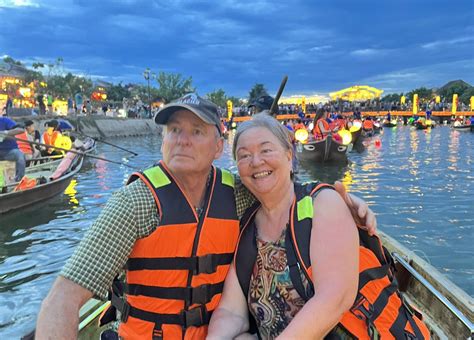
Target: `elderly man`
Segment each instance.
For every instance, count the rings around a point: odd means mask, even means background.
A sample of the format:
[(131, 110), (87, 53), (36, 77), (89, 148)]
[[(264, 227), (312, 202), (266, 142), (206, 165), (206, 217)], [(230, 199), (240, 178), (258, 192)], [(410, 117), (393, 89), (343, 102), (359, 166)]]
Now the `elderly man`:
[[(143, 172), (133, 174), (125, 187), (115, 193), (65, 266), (42, 305), (37, 326), (36, 339), (71, 339), (77, 336), (79, 308), (93, 295), (105, 299), (112, 288), (110, 296), (113, 308), (121, 311), (119, 334), (123, 339), (204, 339), (211, 314), (218, 304), (239, 234), (239, 217), (254, 199), (230, 172), (213, 166), (212, 162), (223, 153), (223, 140), (217, 106), (194, 94), (189, 94), (162, 108), (155, 117), (156, 123), (165, 125), (162, 146), (163, 160)], [(364, 201), (355, 199), (356, 204), (348, 203), (355, 210), (362, 208), (362, 217), (373, 218)], [(114, 279), (125, 268), (125, 285)], [(112, 308), (104, 316), (109, 319), (113, 312)]]

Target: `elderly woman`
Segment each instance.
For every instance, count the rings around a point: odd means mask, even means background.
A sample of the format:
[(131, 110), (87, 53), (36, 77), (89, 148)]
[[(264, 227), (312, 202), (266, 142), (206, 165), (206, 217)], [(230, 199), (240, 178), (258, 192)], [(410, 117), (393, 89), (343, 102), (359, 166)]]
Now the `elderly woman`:
[(209, 328), (209, 336), (233, 338), (248, 330), (248, 309), (256, 321), (260, 335), (264, 338), (320, 338), (327, 334), (338, 322), (342, 314), (351, 307), (356, 295), (358, 279), (358, 240), (357, 229), (345, 203), (335, 191), (323, 190), (315, 198), (313, 203), (314, 213), (310, 245), (313, 279), (313, 283), (317, 294), (306, 303), (297, 293), (291, 282), (285, 251), (285, 232), (288, 227), (290, 210), (295, 200), (295, 191), (292, 179), (292, 147), (286, 129), (270, 116), (259, 116), (240, 125), (234, 140), (234, 153), (242, 182), (255, 196), (261, 204), (254, 217), (256, 228), (257, 257), (250, 280), (249, 296), (244, 296), (236, 274), (236, 267), (231, 267), (225, 285), (224, 293), (219, 308), (214, 315)]
[[(389, 266), (379, 241), (372, 243), (374, 237), (357, 228), (349, 210), (341, 197), (333, 190), (326, 190), (314, 184), (300, 185), (292, 181), (292, 148), (287, 129), (270, 116), (257, 116), (239, 126), (234, 141), (233, 152), (243, 184), (252, 192), (259, 202), (249, 209), (241, 221), (242, 231), (234, 260), (227, 277), (219, 306), (213, 314), (209, 328), (208, 339), (234, 339), (255, 338), (249, 333), (249, 326), (255, 326), (262, 339), (320, 339), (330, 334), (330, 339), (365, 338), (376, 335), (390, 335), (396, 338), (405, 332), (404, 327), (412, 322), (403, 319), (400, 326), (384, 322), (386, 318), (405, 318), (404, 306), (393, 304), (396, 287), (389, 272)], [(376, 321), (369, 313), (364, 314), (366, 306), (373, 313), (374, 298), (387, 303), (377, 310)], [(369, 251), (370, 246), (363, 251), (359, 250), (359, 233), (363, 242), (375, 244), (375, 255)], [(385, 302), (384, 288), (393, 286)], [(367, 270), (368, 275), (359, 277), (359, 269)], [(414, 324), (416, 336), (420, 335), (419, 328)], [(363, 288), (367, 297), (357, 293)], [(395, 334), (388, 333), (400, 328), (400, 332)]]

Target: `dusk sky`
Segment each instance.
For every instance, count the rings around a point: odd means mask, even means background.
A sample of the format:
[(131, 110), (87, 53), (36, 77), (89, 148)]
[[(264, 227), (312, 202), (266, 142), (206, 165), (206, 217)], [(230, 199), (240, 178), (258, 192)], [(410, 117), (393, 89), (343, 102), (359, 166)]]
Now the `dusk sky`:
[(0, 0), (0, 56), (8, 55), (29, 65), (35, 62), (53, 62), (59, 57), (64, 58), (64, 67), (68, 71), (115, 83), (124, 82), (145, 83), (142, 72), (148, 67), (156, 73), (160, 71), (178, 73), (186, 77), (192, 76), (194, 85), (201, 95), (220, 88), (225, 90), (227, 95), (245, 97), (254, 83), (263, 83), (270, 93), (275, 94), (282, 78), (286, 73), (289, 77), (284, 95), (305, 94), (325, 94), (353, 85), (371, 85), (382, 89), (387, 93), (407, 91), (419, 87), (439, 87), (451, 80), (463, 79), (474, 86), (474, 0), (441, 1), (437, 0), (421, 1), (372, 1), (356, 0), (290, 1), (266, 0), (238, 1), (231, 0), (199, 1), (171, 0), (167, 1), (99, 0)]

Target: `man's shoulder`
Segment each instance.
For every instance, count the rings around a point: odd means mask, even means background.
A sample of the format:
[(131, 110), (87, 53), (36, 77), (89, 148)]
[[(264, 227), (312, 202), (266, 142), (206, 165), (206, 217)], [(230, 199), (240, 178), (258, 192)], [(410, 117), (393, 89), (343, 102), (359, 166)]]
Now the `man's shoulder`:
[(120, 197), (125, 200), (133, 204), (135, 202), (143, 200), (143, 199), (148, 200), (149, 197), (153, 197), (152, 194), (145, 183), (138, 178), (131, 182), (119, 188), (114, 192), (113, 196)]

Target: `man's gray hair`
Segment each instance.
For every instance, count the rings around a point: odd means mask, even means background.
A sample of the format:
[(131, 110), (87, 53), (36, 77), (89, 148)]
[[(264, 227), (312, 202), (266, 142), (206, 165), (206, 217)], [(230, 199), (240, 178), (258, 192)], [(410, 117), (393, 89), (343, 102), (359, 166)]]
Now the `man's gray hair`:
[(246, 131), (252, 128), (265, 128), (273, 134), (278, 140), (285, 150), (293, 151), (290, 134), (288, 129), (284, 126), (278, 122), (278, 120), (267, 114), (263, 113), (255, 114), (250, 120), (245, 121), (238, 126), (236, 134), (234, 138), (233, 143), (232, 154), (235, 161), (236, 159), (236, 150), (238, 142), (242, 134)]

